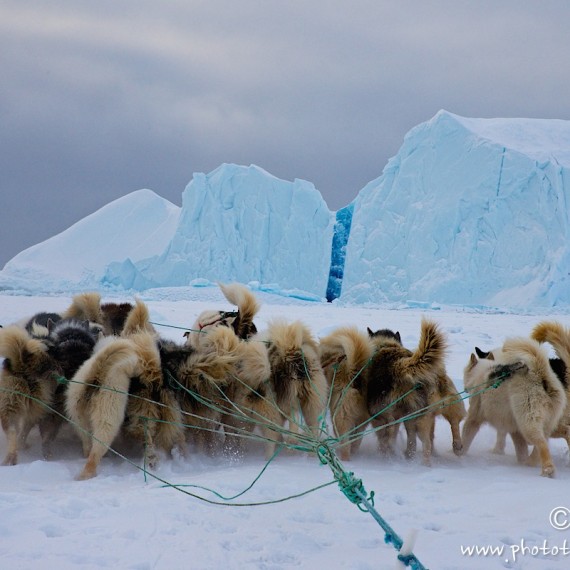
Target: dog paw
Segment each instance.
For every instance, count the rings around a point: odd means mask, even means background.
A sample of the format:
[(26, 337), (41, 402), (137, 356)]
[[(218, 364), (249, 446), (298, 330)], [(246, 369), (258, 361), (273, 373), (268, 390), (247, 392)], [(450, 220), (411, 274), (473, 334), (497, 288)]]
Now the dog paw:
[(555, 474), (555, 469), (554, 465), (547, 465), (542, 467), (541, 476), (551, 478), (553, 478)]
[(86, 470), (84, 469), (80, 474), (75, 477), (76, 482), (77, 481), (82, 481), (90, 479), (95, 477), (96, 475), (96, 471), (92, 470)]
[(13, 453), (14, 454), (11, 453), (7, 455), (2, 463), (2, 466), (12, 466), (17, 464), (17, 454)]

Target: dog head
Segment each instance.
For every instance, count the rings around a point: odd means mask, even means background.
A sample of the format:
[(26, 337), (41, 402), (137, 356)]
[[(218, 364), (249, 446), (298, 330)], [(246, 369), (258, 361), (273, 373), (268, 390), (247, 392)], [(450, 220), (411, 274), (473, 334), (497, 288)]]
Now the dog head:
[(395, 332), (389, 329), (380, 329), (376, 331), (372, 331), (368, 326), (367, 331), (370, 338), (378, 339), (381, 338), (389, 339), (397, 341), (400, 345), (402, 344), (400, 332), (398, 331)]
[(82, 321), (74, 319), (63, 319), (49, 327), (49, 335), (47, 339), (49, 346), (49, 352), (62, 369), (65, 377), (69, 379), (73, 376), (82, 363), (90, 357), (92, 353), (96, 343), (100, 336), (100, 326), (92, 327), (90, 321)]
[(208, 310), (201, 313), (196, 320), (191, 330), (184, 333), (186, 339), (186, 343), (195, 346), (200, 345), (200, 337), (216, 327), (221, 326), (232, 328), (236, 334), (242, 338), (236, 329), (239, 328), (239, 311), (224, 311)]

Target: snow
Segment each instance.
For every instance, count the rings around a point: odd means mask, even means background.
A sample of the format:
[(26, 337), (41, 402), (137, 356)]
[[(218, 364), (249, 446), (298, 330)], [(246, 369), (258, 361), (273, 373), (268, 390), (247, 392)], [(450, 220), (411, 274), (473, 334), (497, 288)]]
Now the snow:
[(518, 119), (468, 119), (441, 110), (435, 117), (410, 131), (397, 155), (388, 163), (381, 177), (369, 183), (357, 196), (346, 255), (342, 299), (353, 302), (390, 302), (414, 300), (431, 303), (484, 305), (516, 308), (567, 305), (570, 300), (569, 222), (568, 217), (570, 121)]
[[(0, 467), (0, 556), (2, 567), (17, 570), (93, 570), (103, 568), (170, 570), (176, 568), (281, 569), (298, 568), (396, 569), (396, 553), (373, 518), (350, 503), (335, 484), (291, 500), (265, 506), (224, 506), (209, 504), (182, 491), (225, 503), (202, 486), (229, 497), (248, 489), (265, 466), (262, 451), (254, 445), (242, 460), (193, 453), (187, 458), (164, 458), (154, 475), (143, 475), (141, 454), (132, 449), (120, 449), (128, 460), (109, 454), (102, 461), (98, 478), (81, 482), (73, 480), (83, 466), (79, 442), (70, 428), (59, 436), (52, 461), (41, 461), (39, 435), (35, 430), (17, 466)], [(459, 458), (452, 453), (450, 430), (444, 419), (437, 419), (435, 443), (438, 453), (431, 468), (422, 466), (419, 460), (382, 460), (377, 454), (373, 435), (366, 435), (361, 452), (344, 466), (361, 479), (367, 492), (374, 491), (376, 509), (403, 539), (415, 528), (419, 531), (413, 551), (425, 566), (434, 570), (477, 570), (484, 569), (554, 570), (568, 567), (568, 554), (543, 555), (538, 549), (563, 548), (569, 532), (553, 529), (548, 518), (555, 507), (569, 507), (568, 494), (570, 467), (566, 443), (552, 439), (550, 445), (558, 472), (555, 479), (540, 478), (539, 469), (517, 465), (510, 440), (505, 456), (491, 455), (495, 435), (490, 428), (482, 428), (467, 456)], [(302, 319), (319, 338), (340, 325), (399, 329), (405, 346), (416, 347), (423, 314), (440, 323), (450, 343), (446, 369), (461, 390), (462, 371), (474, 346), (489, 349), (513, 334), (526, 335), (543, 316), (570, 325), (570, 317), (564, 314), (522, 314), (457, 307), (400, 306), (397, 310), (371, 304), (365, 306), (302, 300), (257, 290), (262, 306), (257, 323), (263, 329), (272, 318)], [(233, 503), (273, 501), (304, 492), (333, 480), (330, 469), (312, 455), (288, 454), (276, 458), (253, 486)], [(204, 308), (230, 308), (217, 289), (202, 282), (200, 287), (162, 288), (140, 292), (163, 336), (182, 341), (182, 330), (173, 327), (188, 327)], [(68, 307), (71, 295), (23, 296), (0, 294), (0, 324), (4, 325), (39, 311), (58, 311)], [(474, 547), (503, 547), (502, 555), (462, 555), (461, 548)], [(103, 300), (134, 300), (128, 293), (107, 292)], [(0, 456), (6, 451), (4, 434), (0, 436)], [(178, 490), (161, 481), (182, 486)]]

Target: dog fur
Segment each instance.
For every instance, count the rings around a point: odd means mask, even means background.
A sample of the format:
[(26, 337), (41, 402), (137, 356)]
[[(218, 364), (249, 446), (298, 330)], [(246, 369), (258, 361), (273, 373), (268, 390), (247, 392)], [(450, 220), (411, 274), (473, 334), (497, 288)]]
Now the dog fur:
[(369, 335), (360, 331), (355, 327), (342, 327), (320, 339), (319, 347), (321, 363), (326, 377), (330, 393), (329, 402), (330, 415), (334, 432), (340, 443), (339, 455), (343, 461), (351, 460), (351, 455), (359, 449), (362, 439), (362, 433), (370, 420), (366, 399), (365, 370), (369, 363), (373, 353), (373, 346)]
[(131, 303), (126, 302), (120, 303), (107, 302), (102, 304), (100, 308), (101, 312), (101, 323), (103, 327), (105, 335), (120, 335), (122, 332), (128, 317), (134, 307)]
[(549, 362), (552, 369), (564, 387), (567, 398), (567, 405), (559, 423), (551, 435), (554, 438), (564, 438), (570, 450), (570, 330), (559, 323), (554, 321), (552, 322), (544, 321), (535, 326), (531, 334), (532, 338), (541, 343), (547, 342), (552, 345), (558, 358), (550, 358)]
[[(258, 341), (266, 344), (271, 369), (270, 383), (279, 413), (279, 428), (288, 421), (291, 434), (298, 433), (292, 438), (303, 441), (302, 432), (312, 438), (320, 438), (320, 429), (319, 422), (325, 410), (328, 393), (327, 382), (321, 365), (318, 344), (307, 327), (300, 321), (288, 323), (282, 320), (272, 321), (266, 330), (252, 337), (251, 342)], [(300, 411), (305, 425), (295, 418)], [(269, 449), (274, 449), (275, 445), (271, 444)]]
[(556, 427), (566, 406), (567, 400), (564, 388), (550, 367), (546, 351), (534, 340), (522, 338), (507, 339), (500, 350), (492, 350), (493, 358), (479, 359), (472, 353), (464, 372), (464, 385), (467, 390), (477, 392), (492, 385), (503, 374), (507, 378), (495, 389), (481, 392), (472, 397), (462, 432), (464, 451), (466, 453), (481, 425), (487, 422), (497, 429), (511, 434), (519, 462), (528, 461), (528, 453), (527, 444), (535, 445), (541, 466), (541, 475), (550, 477), (554, 475), (555, 469), (548, 446), (548, 439)]
[(396, 334), (388, 330), (379, 331), (371, 337), (374, 347), (374, 355), (371, 363), (367, 370), (367, 382), (366, 401), (373, 425), (377, 432), (381, 453), (393, 453), (392, 442), (399, 421), (404, 421), (407, 437), (406, 457), (411, 458), (416, 454), (416, 437), (420, 437), (423, 449), (422, 463), (429, 466), (431, 462), (434, 414), (429, 407), (436, 401), (438, 381), (444, 368), (444, 360), (447, 347), (446, 339), (436, 323), (422, 318), (419, 346), (414, 352), (403, 347)]
[(126, 338), (107, 337), (98, 342), (95, 354), (78, 370), (68, 391), (66, 405), (69, 416), (77, 426), (87, 461), (78, 479), (82, 480), (94, 477), (101, 459), (122, 429), (124, 434), (145, 446), (145, 456), (151, 469), (155, 468), (158, 462), (157, 447), (169, 453), (176, 447), (184, 454), (182, 415), (174, 390), (170, 389), (164, 379), (159, 350), (155, 336), (146, 332), (138, 332)]
[(213, 328), (219, 326), (231, 327), (239, 338), (248, 339), (257, 332), (257, 328), (253, 321), (260, 308), (258, 301), (251, 291), (240, 283), (224, 284), (218, 283), (219, 287), (227, 300), (233, 305), (238, 307), (237, 311), (208, 310), (201, 313), (192, 326), (192, 330), (185, 333), (188, 344), (195, 347), (199, 346), (204, 333)]
[[(438, 373), (437, 381), (430, 405), (430, 411), (435, 415), (431, 430), (432, 455), (435, 455), (435, 448), (434, 444), (435, 434), (435, 417), (440, 415), (446, 419), (450, 426), (452, 438), (452, 449), (455, 455), (461, 455), (462, 449), (461, 429), (460, 424), (466, 416), (466, 408), (452, 380), (448, 375), (444, 366), (442, 366)], [(374, 333), (368, 328), (368, 334), (372, 337), (383, 333), (391, 337), (391, 336), (401, 344), (401, 337), (398, 331), (394, 333), (388, 329)]]
[(58, 384), (56, 377), (57, 364), (49, 353), (47, 344), (41, 340), (32, 338), (25, 329), (18, 326), (8, 326), (0, 330), (0, 356), (5, 357), (0, 376), (0, 422), (7, 438), (7, 452), (2, 465), (17, 465), (19, 448), (24, 444), (30, 431), (35, 425), (39, 425), (46, 454), (48, 434), (44, 429), (44, 423), (53, 405)]
[(87, 292), (73, 296), (71, 305), (62, 313), (62, 318), (82, 320), (87, 320), (94, 323), (102, 324), (103, 322), (100, 303), (102, 298), (98, 292)]
[(213, 453), (226, 403), (224, 392), (230, 382), (239, 358), (238, 350), (240, 341), (231, 328), (223, 327), (216, 327), (204, 335), (198, 348), (187, 345), (180, 346), (170, 341), (160, 341), (161, 360), (164, 372), (171, 383), (176, 387), (188, 439), (192, 440), (198, 448), (209, 453)]
[(43, 453), (45, 458), (51, 457), (51, 444), (57, 435), (65, 417), (65, 393), (67, 389), (66, 381), (72, 379), (78, 369), (91, 355), (98, 340), (102, 333), (98, 325), (93, 325), (88, 321), (79, 321), (75, 319), (63, 318), (54, 324), (50, 321), (48, 325), (49, 334), (46, 340), (49, 352), (58, 367), (54, 372), (59, 380), (51, 407), (52, 411), (46, 417), (43, 423)]
[(25, 325), (25, 328), (31, 336), (38, 338), (47, 337), (50, 331), (49, 328), (62, 319), (61, 315), (57, 313), (47, 312), (40, 312), (31, 317)]
[(243, 443), (245, 439), (259, 439), (252, 435), (257, 426), (261, 432), (261, 437), (265, 444), (265, 451), (266, 459), (270, 458), (275, 450), (275, 444), (281, 440), (281, 436), (279, 428), (281, 424), (281, 415), (275, 403), (275, 398), (270, 382), (271, 369), (267, 350), (262, 342), (240, 340), (237, 349), (238, 357), (236, 362), (235, 369), (224, 391), (226, 401), (222, 403), (223, 412), (221, 419), (225, 434), (224, 447), (225, 452), (231, 456), (242, 455), (244, 451)]

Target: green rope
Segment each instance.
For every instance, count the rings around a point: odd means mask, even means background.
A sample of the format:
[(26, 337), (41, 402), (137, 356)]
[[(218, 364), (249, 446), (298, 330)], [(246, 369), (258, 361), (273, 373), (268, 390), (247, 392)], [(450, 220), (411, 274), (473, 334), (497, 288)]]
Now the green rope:
[(27, 398), (37, 403), (47, 410), (63, 419), (73, 426), (79, 431), (90, 437), (95, 441), (104, 445), (107, 449), (110, 452), (138, 470), (143, 472), (151, 478), (163, 484), (163, 487), (170, 487), (184, 494), (209, 504), (221, 506), (246, 507), (261, 506), (282, 503), (297, 498), (302, 497), (334, 484), (334, 480), (314, 487), (299, 493), (268, 501), (264, 501), (244, 503), (240, 503), (220, 501), (215, 501), (190, 492), (178, 485), (173, 484), (154, 473), (147, 470), (95, 437), (92, 433), (86, 430), (66, 416), (40, 399), (33, 396), (17, 390), (8, 389), (0, 386), (0, 391), (16, 394)]
[(188, 487), (200, 489), (210, 493), (225, 501), (231, 501), (243, 495), (254, 487), (254, 486), (261, 478), (269, 466), (282, 450), (283, 446), (281, 444), (269, 460), (265, 464), (263, 468), (250, 484), (243, 490), (235, 495), (228, 497), (226, 497), (214, 490), (206, 487), (194, 484), (179, 484), (175, 485), (171, 484), (167, 485), (163, 485), (163, 487), (175, 487), (182, 488), (180, 487), (188, 488)]
[[(377, 511), (374, 506), (374, 490), (368, 495), (361, 480), (355, 477), (353, 472), (346, 471), (332, 448), (326, 440), (318, 443), (315, 447), (315, 453), (323, 465), (327, 465), (331, 468), (334, 478), (342, 492), (360, 511), (370, 513), (384, 531), (385, 535), (385, 542), (394, 546), (396, 550), (400, 551), (404, 545), (403, 541), (384, 518)], [(399, 553), (398, 559), (413, 570), (428, 570), (417, 558), (413, 553), (404, 555)]]

